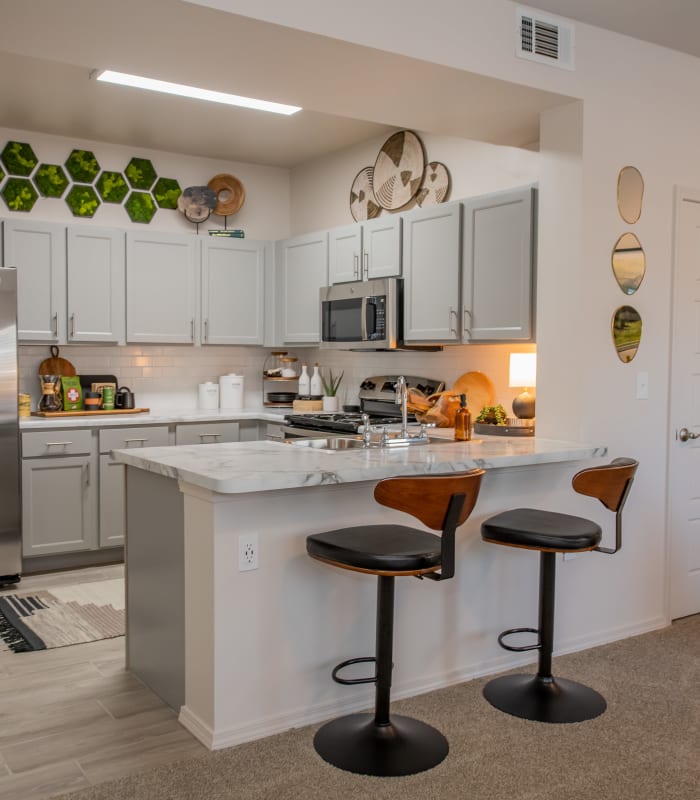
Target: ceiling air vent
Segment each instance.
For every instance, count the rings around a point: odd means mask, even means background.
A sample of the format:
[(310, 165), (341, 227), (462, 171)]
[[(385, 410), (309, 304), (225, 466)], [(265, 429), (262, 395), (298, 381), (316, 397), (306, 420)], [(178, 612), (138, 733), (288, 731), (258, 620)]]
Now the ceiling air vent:
[(518, 6), (517, 12), (517, 32), (516, 55), (521, 58), (572, 70), (574, 69), (574, 28), (572, 23), (567, 20), (542, 13), (538, 10)]

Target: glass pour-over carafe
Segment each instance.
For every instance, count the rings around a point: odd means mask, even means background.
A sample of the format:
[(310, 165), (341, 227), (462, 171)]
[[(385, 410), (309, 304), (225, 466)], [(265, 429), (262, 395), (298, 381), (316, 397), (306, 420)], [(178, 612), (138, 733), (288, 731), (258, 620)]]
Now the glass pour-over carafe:
[(63, 408), (60, 394), (61, 382), (61, 376), (57, 375), (39, 374), (38, 376), (42, 393), (38, 406), (38, 410), (44, 412), (59, 411)]

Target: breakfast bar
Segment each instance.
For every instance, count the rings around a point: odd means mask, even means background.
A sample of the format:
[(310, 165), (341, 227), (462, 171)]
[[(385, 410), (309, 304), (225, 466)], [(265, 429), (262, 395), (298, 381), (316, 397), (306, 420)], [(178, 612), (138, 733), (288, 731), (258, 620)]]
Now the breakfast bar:
[[(481, 520), (508, 507), (539, 505), (576, 514), (582, 507), (569, 486), (573, 473), (606, 455), (606, 447), (539, 438), (484, 437), (467, 442), (436, 440), (427, 445), (326, 450), (273, 441), (114, 450), (113, 459), (127, 466), (127, 666), (179, 712), (182, 724), (212, 750), (371, 706), (371, 690), (366, 687), (340, 687), (330, 679), (330, 669), (339, 661), (373, 652), (374, 590), (361, 574), (324, 568), (306, 555), (305, 542), (307, 534), (352, 524), (407, 520), (402, 513), (377, 505), (372, 497), (376, 482), (390, 476), (450, 473), (480, 467), (486, 470), (477, 506), (457, 536), (456, 576), (443, 583), (402, 581), (396, 619), (396, 662), (392, 695), (397, 699), (498, 671), (531, 658), (502, 652), (495, 635), (514, 621), (536, 617), (536, 597), (520, 590), (536, 579), (537, 562), (515, 548), (487, 548), (478, 536)], [(562, 601), (562, 626), (574, 610)], [(598, 567), (582, 562), (579, 568), (587, 571)]]

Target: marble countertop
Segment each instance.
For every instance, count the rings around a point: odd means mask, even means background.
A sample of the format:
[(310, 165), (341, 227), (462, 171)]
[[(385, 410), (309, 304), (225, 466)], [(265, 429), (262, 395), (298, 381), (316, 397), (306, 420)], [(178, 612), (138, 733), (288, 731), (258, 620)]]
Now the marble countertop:
[(291, 409), (274, 409), (262, 407), (256, 408), (247, 408), (240, 411), (224, 410), (173, 409), (151, 410), (146, 413), (62, 417), (38, 417), (20, 418), (20, 430), (31, 430), (65, 429), (103, 427), (125, 427), (137, 425), (144, 425), (229, 421), (258, 420), (273, 422), (282, 422), (286, 414), (291, 413)]
[(417, 446), (326, 451), (300, 447), (280, 442), (268, 441), (135, 449), (113, 451), (112, 456), (116, 461), (219, 493), (232, 494), (377, 480), (390, 476), (464, 471), (477, 467), (493, 469), (589, 459), (606, 455), (607, 447), (580, 443), (533, 438), (483, 436), (468, 442), (449, 441)]

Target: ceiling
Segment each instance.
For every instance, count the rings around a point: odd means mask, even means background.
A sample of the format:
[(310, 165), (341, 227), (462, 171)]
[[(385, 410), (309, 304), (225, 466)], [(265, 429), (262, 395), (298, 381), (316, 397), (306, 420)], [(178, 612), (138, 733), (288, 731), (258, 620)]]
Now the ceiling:
[[(0, 0), (0, 126), (234, 161), (291, 167), (403, 127), (515, 146), (527, 146), (538, 140), (540, 112), (567, 99), (558, 95), (247, 18), (175, 0), (27, 0)], [(613, 29), (641, 37), (676, 35), (679, 49), (700, 26), (700, 3), (663, 0), (537, 0), (537, 8)], [(91, 70), (100, 67), (303, 106), (303, 112), (287, 117), (101, 84), (89, 79)], [(641, 29), (646, 17), (639, 9), (664, 8), (654, 19), (664, 20), (650, 31)], [(437, 95), (469, 98), (470, 103), (431, 103)]]

